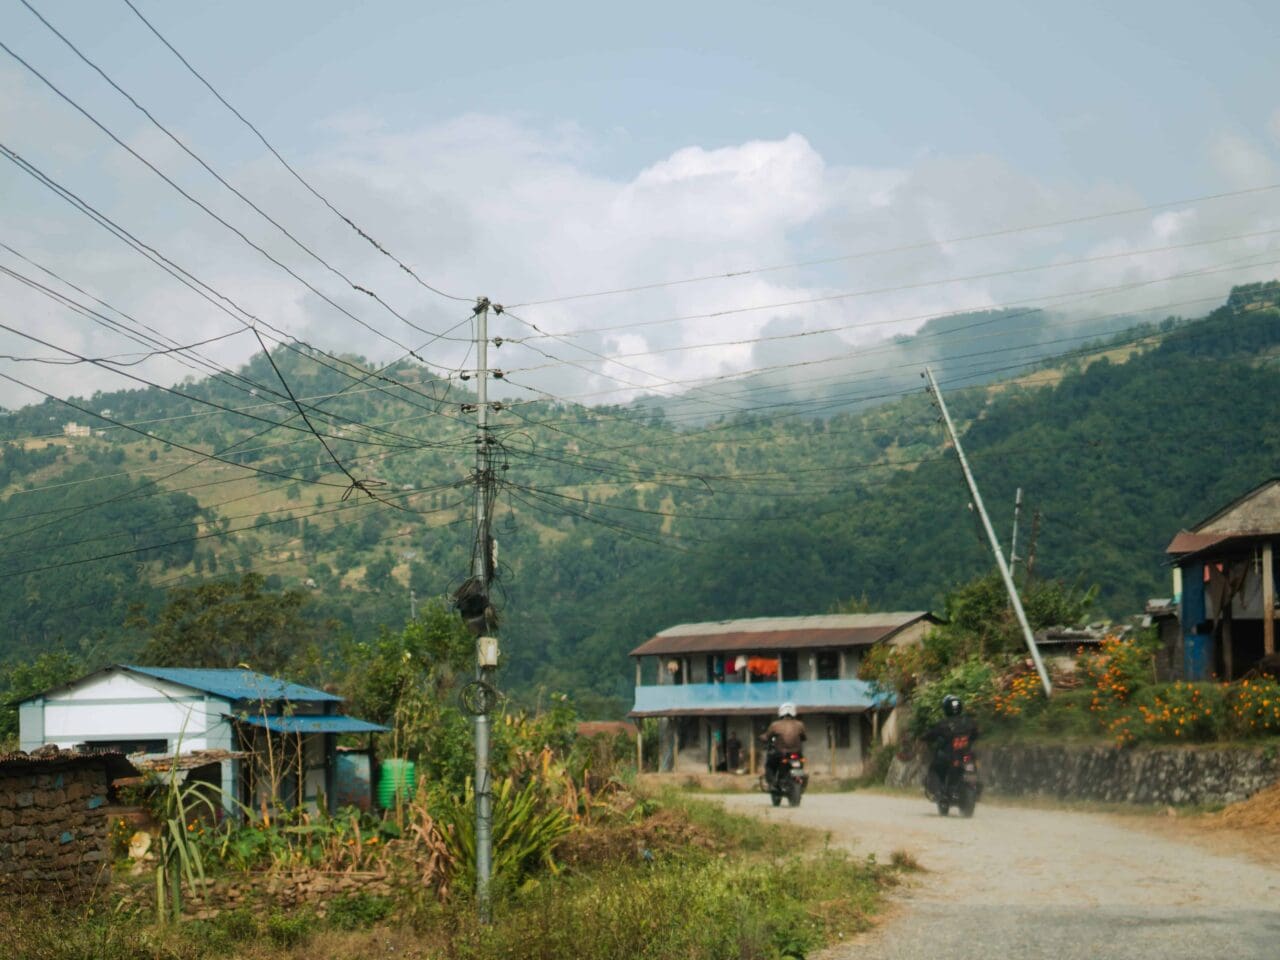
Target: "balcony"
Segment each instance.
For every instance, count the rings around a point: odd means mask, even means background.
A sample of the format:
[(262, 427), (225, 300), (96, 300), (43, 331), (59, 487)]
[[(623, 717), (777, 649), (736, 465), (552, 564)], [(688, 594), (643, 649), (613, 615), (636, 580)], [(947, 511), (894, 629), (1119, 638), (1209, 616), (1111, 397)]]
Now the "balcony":
[(784, 702), (794, 703), (800, 713), (839, 709), (845, 711), (892, 705), (892, 696), (877, 694), (868, 682), (855, 679), (774, 682), (640, 686), (635, 688), (634, 714), (660, 714), (736, 712), (766, 713), (774, 711)]

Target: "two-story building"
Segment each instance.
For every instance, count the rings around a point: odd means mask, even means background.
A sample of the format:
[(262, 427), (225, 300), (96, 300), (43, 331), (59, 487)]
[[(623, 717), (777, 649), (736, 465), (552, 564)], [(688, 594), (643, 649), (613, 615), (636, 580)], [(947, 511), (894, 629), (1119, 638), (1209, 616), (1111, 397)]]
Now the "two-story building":
[(917, 644), (935, 618), (925, 611), (745, 619), (670, 626), (630, 652), (637, 666), (633, 718), (660, 718), (660, 770), (693, 772), (723, 769), (758, 772), (763, 762), (758, 739), (784, 702), (794, 703), (808, 730), (807, 754), (810, 771), (840, 776), (859, 775), (879, 727), (880, 715), (893, 701), (856, 676), (862, 655), (872, 644)]

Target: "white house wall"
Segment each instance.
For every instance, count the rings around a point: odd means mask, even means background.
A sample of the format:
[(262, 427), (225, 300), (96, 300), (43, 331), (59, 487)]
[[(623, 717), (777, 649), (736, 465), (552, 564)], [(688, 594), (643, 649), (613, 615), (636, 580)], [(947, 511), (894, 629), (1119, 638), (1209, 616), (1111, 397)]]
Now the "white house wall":
[(75, 686), (32, 701), (20, 714), (20, 746), (28, 751), (50, 742), (67, 749), (82, 743), (134, 740), (166, 739), (168, 750), (188, 751), (231, 747), (231, 729), (224, 716), (231, 711), (228, 701), (164, 681), (116, 671), (83, 680)]

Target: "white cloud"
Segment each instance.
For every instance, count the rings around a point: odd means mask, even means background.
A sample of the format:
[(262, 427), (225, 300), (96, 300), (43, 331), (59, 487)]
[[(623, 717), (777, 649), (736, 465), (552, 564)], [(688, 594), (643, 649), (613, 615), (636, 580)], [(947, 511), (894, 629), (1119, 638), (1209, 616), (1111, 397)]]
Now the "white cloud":
[[(746, 268), (853, 255), (824, 265), (660, 287), (630, 294), (531, 306), (515, 311), (548, 331), (596, 331), (573, 339), (583, 350), (553, 339), (504, 346), (496, 363), (524, 372), (511, 378), (561, 396), (589, 395), (605, 402), (622, 400), (644, 387), (671, 393), (664, 384), (836, 353), (921, 326), (924, 316), (1168, 276), (1266, 253), (1278, 240), (1266, 238), (1127, 256), (1133, 252), (1280, 226), (1254, 198), (979, 239), (957, 239), (1144, 204), (1141, 190), (1116, 184), (1048, 184), (998, 157), (925, 155), (895, 167), (834, 164), (800, 134), (712, 149), (689, 145), (622, 178), (595, 172), (595, 139), (570, 124), (543, 129), (500, 117), (469, 115), (420, 129), (398, 129), (377, 117), (345, 115), (319, 127), (326, 145), (293, 160), (337, 205), (432, 283), (463, 297), (483, 294), (508, 303), (740, 271)], [(123, 223), (259, 317), (321, 346), (389, 360), (396, 348), (362, 329), (188, 205), (128, 158), (79, 164), (89, 141), (77, 132), (41, 160)], [(15, 198), (6, 237), (131, 314), (184, 341), (236, 328), (232, 318), (176, 283), (10, 169), (0, 170), (0, 190)], [(465, 318), (468, 309), (425, 292), (331, 215), (266, 155), (221, 171), (322, 255), (426, 329), (441, 330)], [(426, 338), (348, 288), (150, 134), (135, 132), (131, 144), (175, 169), (190, 188), (337, 302), (401, 342), (415, 346)], [(3, 281), (11, 321), (86, 352), (109, 354), (135, 346)], [(1149, 286), (1081, 303), (1084, 311), (1144, 310), (1280, 271), (1270, 267)], [(1208, 145), (1217, 168), (1232, 187), (1275, 178), (1275, 166), (1259, 146), (1225, 136)], [(38, 371), (50, 390), (63, 395), (116, 385), (120, 381), (76, 367)], [(885, 292), (662, 324), (653, 321), (870, 290)], [(757, 344), (681, 349), (702, 344), (832, 328), (834, 333)], [(226, 364), (242, 361), (256, 348), (251, 336), (209, 350)], [(433, 344), (428, 356), (446, 368), (463, 363), (462, 344)], [(1021, 274), (1008, 271), (1091, 256), (1111, 259)], [(515, 339), (532, 333), (512, 318), (495, 319), (495, 332)], [(142, 374), (173, 378), (188, 372), (168, 361), (143, 367)], [(614, 355), (663, 351), (604, 367), (589, 351)], [(31, 116), (10, 105), (3, 114), (22, 126)], [(0, 402), (30, 398), (22, 392), (0, 387)], [(212, 155), (215, 147), (184, 133), (197, 150)], [(944, 284), (930, 281), (978, 274), (989, 276)]]

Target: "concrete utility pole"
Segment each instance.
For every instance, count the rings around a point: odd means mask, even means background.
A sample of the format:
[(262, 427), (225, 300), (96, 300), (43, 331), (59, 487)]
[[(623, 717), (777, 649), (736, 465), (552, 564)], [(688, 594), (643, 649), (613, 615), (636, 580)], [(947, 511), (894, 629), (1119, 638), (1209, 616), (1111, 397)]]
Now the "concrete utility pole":
[[(490, 728), (488, 682), (496, 662), (496, 642), (482, 627), (477, 638), (477, 703), (475, 709), (476, 885), (477, 904), (481, 921), (487, 923), (490, 918), (489, 888), (492, 868), (492, 800), (489, 761)], [(475, 307), (477, 364), (477, 415), (474, 522), (475, 534), (471, 577), (481, 589), (487, 609), (492, 578), (490, 521), (494, 484), (487, 413), (488, 345), (487, 322), (490, 302), (482, 296)]]
[(966, 459), (959, 439), (940, 391), (930, 369), (926, 366), (924, 374), (927, 380), (929, 391), (939, 407), (948, 434), (956, 450), (973, 503), (979, 514), (1016, 616), (1046, 695), (1052, 695), (1051, 682), (1037, 647), (1009, 569), (980, 495), (976, 482)]

